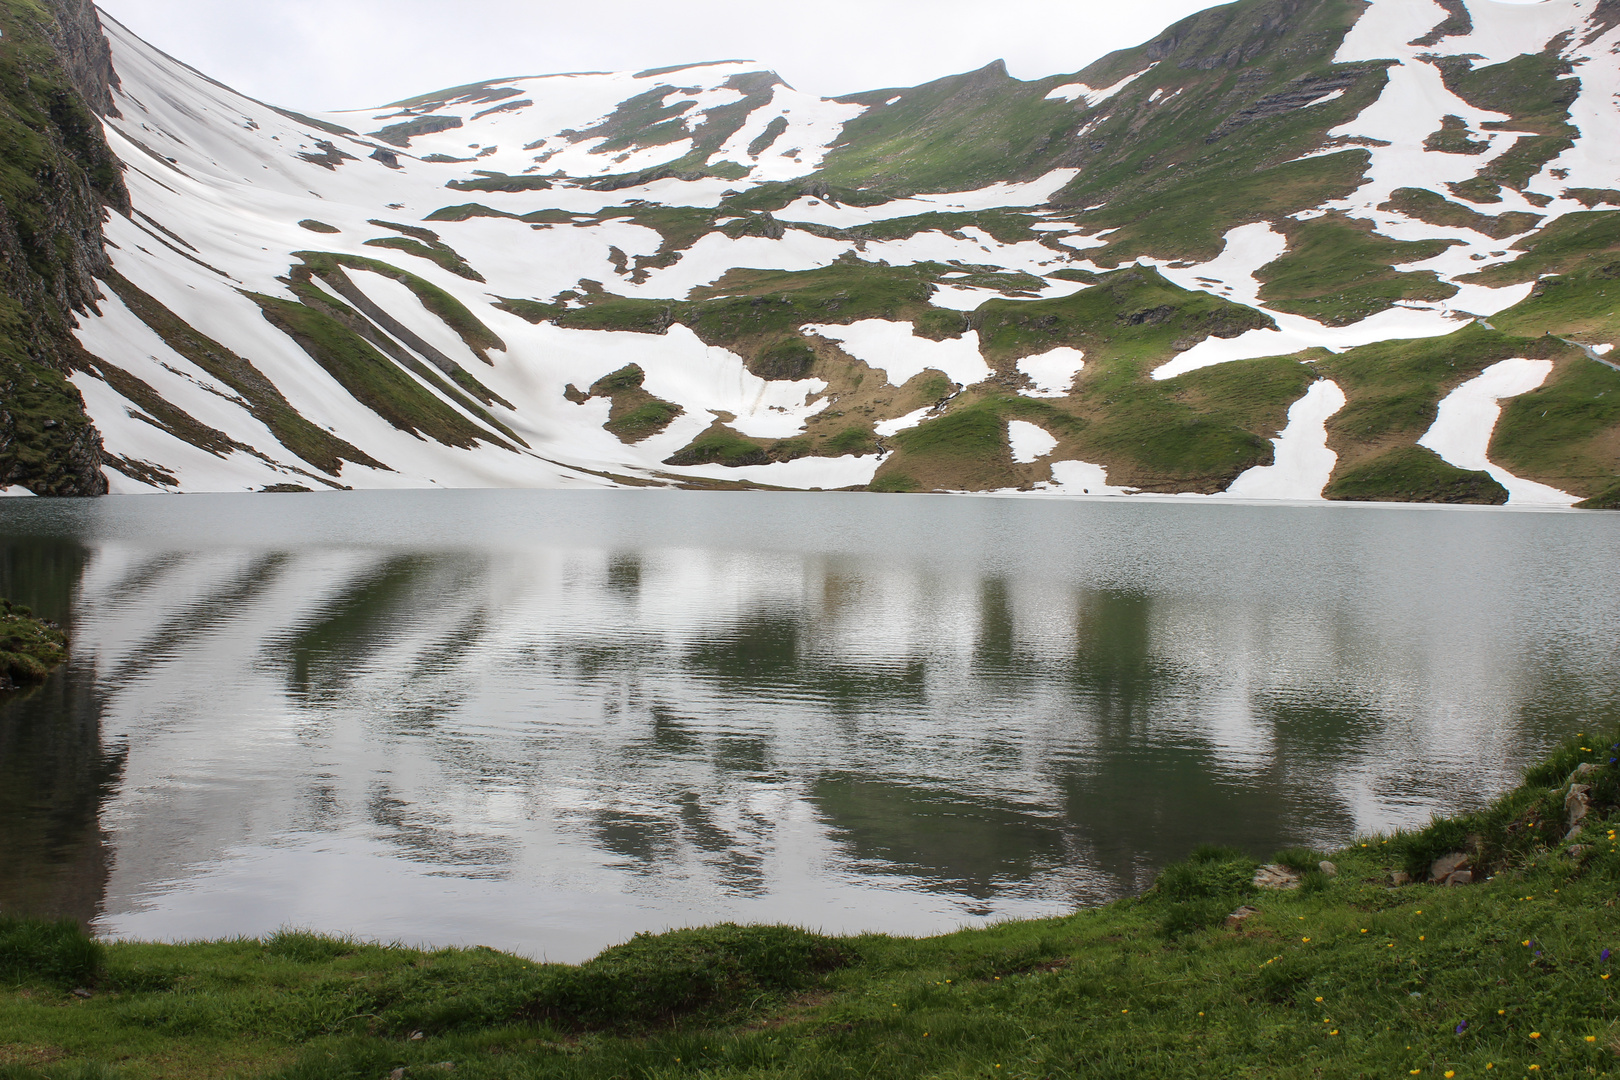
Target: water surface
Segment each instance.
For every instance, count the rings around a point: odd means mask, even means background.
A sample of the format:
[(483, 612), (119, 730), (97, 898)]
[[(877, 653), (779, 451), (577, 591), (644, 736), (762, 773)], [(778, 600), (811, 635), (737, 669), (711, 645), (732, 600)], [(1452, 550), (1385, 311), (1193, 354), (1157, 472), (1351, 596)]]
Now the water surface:
[(630, 491), (353, 493), (4, 501), (0, 508), (0, 590), (71, 627), (74, 659), (42, 691), (0, 707), (0, 908), (68, 912), (113, 935), (169, 939), (264, 933), (286, 924), (412, 942), (487, 944), (554, 959), (580, 959), (639, 930), (724, 920), (792, 922), (833, 931), (931, 932), (990, 918), (1055, 913), (1143, 888), (1158, 867), (1202, 842), (1236, 843), (1261, 855), (1294, 842), (1327, 845), (1489, 800), (1551, 741), (1620, 715), (1620, 516), (1411, 508)]

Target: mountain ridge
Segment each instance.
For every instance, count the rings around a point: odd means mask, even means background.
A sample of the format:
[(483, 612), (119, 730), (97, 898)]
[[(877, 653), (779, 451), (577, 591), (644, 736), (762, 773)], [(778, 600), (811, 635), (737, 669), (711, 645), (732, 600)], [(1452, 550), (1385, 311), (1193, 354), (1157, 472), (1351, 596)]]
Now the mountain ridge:
[[(487, 80), (373, 109), (308, 117), (245, 98), (106, 21), (109, 64), (100, 65), (78, 0), (58, 0), (62, 78), (107, 101), (102, 126), (132, 200), (105, 193), (107, 264), (92, 267), (102, 301), (81, 290), (72, 351), (51, 360), (83, 400), (81, 431), (101, 429), (112, 491), (638, 484), (1208, 495), (1601, 505), (1620, 483), (1620, 378), (1602, 358), (1620, 337), (1605, 285), (1620, 268), (1611, 206), (1620, 206), (1620, 156), (1601, 144), (1615, 117), (1617, 3), (1513, 6), (1482, 0), (1247, 0), (1205, 10), (1073, 74), (1018, 81), (996, 64), (919, 86), (816, 99), (751, 61)], [(51, 487), (13, 471), (12, 489)]]

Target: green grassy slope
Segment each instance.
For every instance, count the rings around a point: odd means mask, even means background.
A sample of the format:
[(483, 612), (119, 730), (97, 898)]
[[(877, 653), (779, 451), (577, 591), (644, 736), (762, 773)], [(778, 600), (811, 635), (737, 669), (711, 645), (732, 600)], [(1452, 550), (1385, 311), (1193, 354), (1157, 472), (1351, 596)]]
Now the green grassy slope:
[(1520, 357), (1565, 360), (1579, 355), (1577, 349), (1551, 338), (1524, 338), (1475, 324), (1442, 338), (1376, 343), (1319, 360), (1315, 366), (1326, 376), (1334, 379), (1347, 396), (1347, 405), (1328, 421), (1329, 445), (1340, 457), (1326, 494), (1331, 498), (1389, 501), (1505, 503), (1507, 493), (1484, 473), (1470, 473), (1450, 467), (1434, 454), (1415, 445), (1434, 422), (1441, 398), (1497, 361)]
[[(1058, 167), (1082, 170), (1056, 201), (1077, 209), (1108, 204), (1077, 218), (1088, 227), (1120, 229), (1097, 258), (1110, 266), (1148, 252), (1163, 257), (1212, 257), (1225, 230), (1245, 222), (1276, 218), (1349, 193), (1360, 181), (1367, 157), (1356, 149), (1304, 161), (1293, 160), (1323, 145), (1327, 132), (1375, 100), (1385, 81), (1378, 65), (1334, 65), (1330, 59), (1364, 5), (1355, 0), (1301, 4), (1293, 0), (1245, 0), (1192, 15), (1142, 46), (1108, 55), (1077, 75), (1019, 83), (998, 65), (910, 90), (879, 91), (850, 98), (874, 107), (848, 126), (817, 179), (892, 193), (970, 188), (997, 181), (1028, 179)], [(1145, 75), (1099, 106), (1045, 99), (1054, 88), (1069, 81), (1104, 88), (1140, 71)], [(1340, 88), (1347, 92), (1336, 101), (1304, 109), (1300, 106)]]
[[(10, 1080), (228, 1076), (373, 1080), (382, 1076), (743, 1078), (930, 1077), (1084, 1078), (1250, 1076), (1377, 1077), (1608, 1076), (1620, 1069), (1620, 1016), (1613, 951), (1618, 942), (1620, 731), (1580, 735), (1526, 774), (1523, 785), (1480, 811), (1328, 853), (1292, 850), (1273, 857), (1303, 876), (1291, 892), (1255, 888), (1256, 853), (1207, 847), (1163, 871), (1146, 895), (1058, 918), (1015, 922), (927, 939), (822, 936), (782, 927), (721, 927), (639, 937), (579, 967), (539, 964), (481, 949), (426, 952), (287, 932), (269, 938), (174, 946), (88, 943), (73, 926), (0, 919), (0, 1077)], [(1428, 885), (1431, 862), (1452, 852), (1468, 855), (1475, 885)], [(1568, 838), (1570, 783), (1585, 784), (1589, 807), (1576, 832)]]
[[(981, 350), (997, 374), (990, 384), (953, 401), (946, 413), (896, 438), (897, 453), (880, 469), (874, 486), (880, 490), (965, 489), (1026, 485), (1042, 476), (1013, 467), (1005, 436), (1005, 420), (1016, 418), (1039, 424), (1060, 440), (1057, 457), (1083, 460), (1108, 467), (1110, 482), (1155, 491), (1220, 491), (1245, 468), (1271, 463), (1271, 438), (1282, 427), (1287, 408), (1314, 380), (1309, 368), (1291, 359), (1261, 360), (1218, 366), (1157, 383), (1149, 377), (1155, 368), (1211, 336), (1228, 338), (1272, 323), (1267, 315), (1208, 294), (1179, 289), (1152, 268), (1132, 267), (1099, 277), (1097, 286), (1061, 299), (1025, 301), (990, 300), (970, 316), (969, 325), (980, 334)], [(1041, 401), (1009, 395), (1004, 388), (1019, 384), (1016, 360), (1059, 347), (1081, 349), (1087, 358), (1075, 392), (1065, 399)]]

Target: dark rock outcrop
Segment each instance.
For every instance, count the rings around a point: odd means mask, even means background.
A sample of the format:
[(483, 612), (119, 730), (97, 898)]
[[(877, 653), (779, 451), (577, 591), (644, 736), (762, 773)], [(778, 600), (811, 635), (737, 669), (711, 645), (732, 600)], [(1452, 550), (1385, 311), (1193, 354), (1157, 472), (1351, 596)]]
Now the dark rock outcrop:
[(84, 367), (83, 352), (72, 335), (76, 313), (87, 313), (101, 297), (95, 281), (110, 271), (101, 230), (107, 207), (131, 213), (120, 164), (106, 143), (95, 109), (110, 111), (116, 76), (94, 7), (85, 0), (51, 0), (55, 18), (41, 18), (22, 6), (12, 8), (3, 28), (11, 41), (5, 62), (14, 69), (0, 83), (0, 339), (0, 486), (23, 486), (41, 495), (98, 495), (106, 492), (100, 435), (85, 414), (81, 396), (67, 378), (68, 371)]
[(99, 116), (119, 116), (110, 91), (121, 84), (112, 63), (111, 50), (92, 0), (48, 0), (48, 6), (56, 17), (56, 23), (47, 33), (73, 86), (91, 109)]

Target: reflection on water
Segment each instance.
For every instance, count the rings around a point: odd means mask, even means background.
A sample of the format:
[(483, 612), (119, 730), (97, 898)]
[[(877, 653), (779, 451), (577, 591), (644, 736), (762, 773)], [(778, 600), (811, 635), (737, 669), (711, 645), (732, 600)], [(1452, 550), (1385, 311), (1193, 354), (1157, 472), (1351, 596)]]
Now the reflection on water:
[(1201, 842), (1237, 843), (1260, 853), (1294, 842), (1325, 844), (1491, 798), (1548, 741), (1615, 714), (1618, 521), (1598, 515), (816, 496), (460, 492), (278, 497), (184, 497), (0, 506), (0, 591), (72, 624), (75, 658), (43, 691), (0, 707), (0, 908), (65, 911), (115, 934), (168, 938), (264, 932), (288, 924), (416, 941), (479, 942), (572, 960), (641, 929), (726, 919), (788, 921), (836, 930), (934, 931), (978, 918), (1053, 912), (1142, 888), (1159, 865)]
[[(106, 849), (99, 822), (100, 805), (113, 791), (122, 765), (122, 748), (103, 746), (100, 725), (100, 706), (93, 680), (75, 673), (54, 678), (44, 687), (0, 710), (0, 823), (0, 910), (70, 916), (87, 925), (97, 916), (107, 879)], [(72, 591), (84, 567), (86, 552), (77, 544), (23, 540), (0, 547), (0, 594), (32, 608), (36, 614), (66, 624), (70, 621)]]

